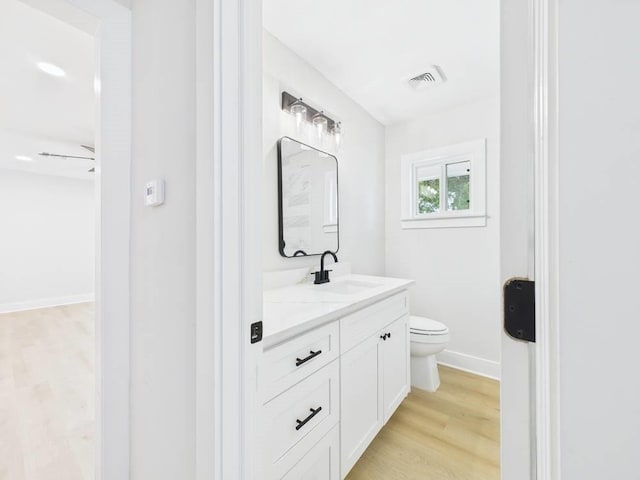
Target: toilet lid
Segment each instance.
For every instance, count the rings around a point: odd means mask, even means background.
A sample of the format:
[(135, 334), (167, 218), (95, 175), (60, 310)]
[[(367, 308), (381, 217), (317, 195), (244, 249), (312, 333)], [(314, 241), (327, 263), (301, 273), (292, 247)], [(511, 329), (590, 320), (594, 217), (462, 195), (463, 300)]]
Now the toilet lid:
[(415, 316), (410, 316), (410, 332), (414, 333), (430, 335), (444, 334), (448, 333), (448, 328), (443, 324), (437, 321), (428, 318)]

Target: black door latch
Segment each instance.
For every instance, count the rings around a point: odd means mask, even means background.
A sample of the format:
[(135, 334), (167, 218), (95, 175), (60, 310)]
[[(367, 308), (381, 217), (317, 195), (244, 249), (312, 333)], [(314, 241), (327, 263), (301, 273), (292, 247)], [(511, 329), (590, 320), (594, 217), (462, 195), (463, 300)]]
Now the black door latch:
[(507, 281), (504, 286), (504, 330), (514, 339), (532, 342), (536, 342), (535, 319), (535, 282), (524, 279), (513, 278)]
[(257, 343), (261, 341), (263, 337), (263, 323), (264, 322), (261, 321), (254, 323), (251, 326), (251, 334), (250, 332), (251, 340), (251, 344)]

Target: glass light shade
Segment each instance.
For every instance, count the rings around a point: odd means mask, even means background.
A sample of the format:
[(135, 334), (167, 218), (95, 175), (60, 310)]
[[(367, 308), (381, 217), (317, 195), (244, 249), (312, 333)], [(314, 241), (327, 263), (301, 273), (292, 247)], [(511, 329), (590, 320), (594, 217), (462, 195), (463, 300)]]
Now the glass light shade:
[(320, 112), (313, 117), (312, 122), (314, 129), (316, 132), (318, 139), (322, 139), (327, 130), (328, 123), (327, 119), (323, 114), (323, 112)]
[(294, 116), (296, 124), (296, 128), (298, 132), (300, 131), (304, 120), (306, 119), (307, 109), (305, 105), (297, 101), (291, 105), (290, 109), (290, 113)]
[(344, 133), (343, 128), (341, 122), (336, 122), (333, 127), (331, 131), (331, 133), (333, 136), (336, 150), (340, 150), (342, 146)]

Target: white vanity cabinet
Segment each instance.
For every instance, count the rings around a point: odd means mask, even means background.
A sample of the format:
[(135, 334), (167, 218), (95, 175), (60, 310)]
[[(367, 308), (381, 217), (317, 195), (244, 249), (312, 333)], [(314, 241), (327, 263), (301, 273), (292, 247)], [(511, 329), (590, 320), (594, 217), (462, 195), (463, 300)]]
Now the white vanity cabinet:
[(410, 388), (409, 351), (409, 333), (408, 316), (404, 316), (341, 356), (341, 465), (342, 479), (346, 476), (384, 425), (407, 395)]
[(382, 427), (384, 423), (382, 406), (383, 384), (381, 359), (383, 346), (382, 341), (378, 336), (372, 336), (342, 356), (341, 361), (341, 404), (342, 408), (341, 423), (341, 470), (343, 478), (357, 461)]
[(268, 480), (338, 480), (343, 479), (409, 392), (410, 385), (408, 293), (403, 290), (354, 312), (267, 348), (258, 371), (258, 383), (262, 402), (264, 478)]
[(382, 357), (379, 361), (382, 365), (382, 392), (383, 418), (385, 424), (408, 394), (410, 389), (410, 346), (409, 317), (405, 316), (390, 325), (381, 335), (387, 334), (387, 339), (383, 342)]
[(341, 320), (341, 335), (343, 339), (341, 343), (341, 478), (345, 477), (389, 418), (409, 392), (410, 386), (409, 320), (408, 311), (408, 292), (402, 292)]
[[(328, 433), (338, 428), (340, 403), (339, 392), (339, 323), (335, 321), (284, 342), (265, 351), (258, 373), (259, 391), (264, 403), (261, 416), (263, 423), (263, 455), (265, 478), (269, 480), (277, 480), (293, 478), (307, 478), (321, 480), (330, 480), (338, 477), (318, 475), (313, 476), (311, 472), (339, 472), (338, 442)], [(317, 459), (310, 463), (309, 455)]]

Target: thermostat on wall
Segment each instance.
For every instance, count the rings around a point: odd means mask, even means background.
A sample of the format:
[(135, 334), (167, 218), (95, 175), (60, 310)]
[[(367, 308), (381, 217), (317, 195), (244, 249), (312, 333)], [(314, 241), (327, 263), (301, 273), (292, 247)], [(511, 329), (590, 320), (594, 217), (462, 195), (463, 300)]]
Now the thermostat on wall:
[(165, 184), (164, 180), (154, 180), (147, 182), (145, 189), (145, 206), (158, 206), (163, 204), (165, 200)]

